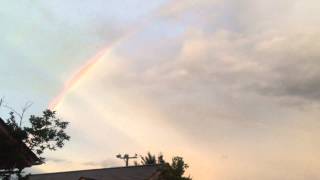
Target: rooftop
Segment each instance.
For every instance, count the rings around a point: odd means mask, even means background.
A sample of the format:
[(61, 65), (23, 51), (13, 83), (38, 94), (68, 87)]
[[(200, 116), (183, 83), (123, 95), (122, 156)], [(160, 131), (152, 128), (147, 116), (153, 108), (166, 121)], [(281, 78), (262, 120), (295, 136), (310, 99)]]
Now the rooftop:
[(147, 165), (143, 166), (138, 166), (120, 167), (110, 168), (96, 169), (86, 170), (74, 171), (62, 172), (52, 173), (33, 175), (29, 176), (29, 180), (153, 180), (158, 174), (158, 166), (150, 165)]
[(16, 168), (20, 168), (31, 167), (29, 166), (40, 164), (41, 162), (39, 158), (20, 140), (15, 138), (13, 134), (11, 133), (9, 128), (1, 118), (0, 119), (0, 170)]

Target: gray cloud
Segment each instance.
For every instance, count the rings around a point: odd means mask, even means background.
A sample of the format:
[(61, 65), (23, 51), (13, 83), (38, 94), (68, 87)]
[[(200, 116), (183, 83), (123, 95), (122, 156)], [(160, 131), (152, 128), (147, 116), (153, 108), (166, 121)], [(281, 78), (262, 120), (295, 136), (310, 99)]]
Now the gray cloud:
[(91, 161), (83, 163), (83, 165), (89, 166), (104, 167), (104, 168), (111, 167), (116, 165), (120, 165), (119, 160), (117, 160), (114, 158), (112, 159), (107, 159), (100, 161)]
[[(91, 150), (96, 150), (94, 160), (81, 165), (106, 167), (120, 163), (111, 159), (99, 160), (108, 151), (110, 155), (120, 150), (134, 152), (141, 149), (137, 142), (141, 142), (145, 148), (157, 148), (172, 147), (178, 149), (176, 153), (192, 152), (193, 161), (189, 163), (199, 170), (197, 177), (212, 171), (213, 177), (203, 177), (209, 179), (215, 178), (224, 180), (245, 179), (273, 179), (300, 180), (319, 177), (317, 170), (319, 166), (317, 149), (320, 145), (317, 140), (319, 123), (316, 119), (318, 113), (311, 104), (319, 104), (320, 96), (318, 90), (320, 77), (319, 48), (318, 14), (319, 2), (313, 0), (307, 1), (298, 0), (290, 1), (235, 0), (217, 1), (206, 0), (192, 1), (177, 1), (164, 9), (154, 22), (114, 51), (110, 59), (105, 59), (77, 90), (65, 100), (63, 114), (74, 121), (73, 140), (75, 144), (67, 152), (78, 150), (73, 159), (92, 157)], [(70, 25), (68, 33), (78, 28), (85, 31), (79, 35), (94, 36), (94, 42), (101, 37), (111, 38), (120, 34), (110, 32), (97, 22), (89, 23), (96, 17), (83, 15), (76, 21), (69, 24), (71, 19), (65, 19), (59, 16), (54, 18), (64, 21), (58, 23)], [(81, 49), (81, 46), (92, 41), (87, 39), (78, 40), (79, 34), (75, 34), (64, 44), (75, 43), (75, 50)], [(187, 147), (179, 147), (182, 142), (169, 139), (174, 136), (181, 136), (189, 143)], [(161, 127), (162, 124), (152, 119), (159, 119), (170, 125), (170, 129)], [(83, 27), (82, 21), (87, 22), (95, 28)], [(203, 166), (202, 158), (207, 160), (209, 165)], [(58, 164), (64, 159), (51, 159)], [(104, 10), (99, 6), (97, 12)], [(59, 12), (59, 7), (52, 14)], [(298, 106), (306, 107), (300, 110)]]
[[(308, 176), (315, 177), (315, 166), (309, 164), (313, 157), (306, 157), (304, 147), (317, 154), (311, 147), (320, 145), (312, 140), (308, 141), (302, 138), (311, 138), (318, 134), (312, 127), (316, 125), (312, 103), (319, 104), (319, 91), (320, 65), (318, 61), (319, 55), (319, 32), (315, 30), (312, 24), (316, 20), (307, 18), (314, 10), (306, 10), (311, 6), (311, 2), (304, 4), (303, 8), (297, 8), (303, 1), (285, 2), (240, 1), (245, 4), (239, 7), (231, 3), (240, 4), (233, 1), (226, 1), (208, 6), (212, 13), (217, 11), (216, 7), (224, 7), (224, 14), (211, 16), (202, 15), (195, 17), (201, 19), (202, 23), (187, 20), (181, 23), (184, 16), (189, 17), (190, 12), (196, 12), (201, 3), (196, 6), (186, 4), (171, 15), (165, 14), (164, 21), (177, 22), (184, 27), (184, 31), (171, 39), (157, 31), (155, 35), (161, 40), (155, 41), (136, 41), (134, 53), (130, 51), (119, 51), (117, 55), (122, 62), (115, 62), (120, 68), (112, 72), (100, 73), (97, 79), (99, 84), (92, 85), (108, 91), (111, 87), (121, 95), (124, 91), (131, 97), (142, 97), (148, 100), (166, 119), (179, 133), (183, 133), (194, 146), (203, 150), (220, 156), (212, 155), (211, 162), (219, 162), (216, 168), (224, 167), (221, 179), (233, 180), (238, 178), (247, 179), (304, 179)], [(304, 135), (308, 128), (312, 133)], [(221, 154), (227, 154), (227, 158), (221, 158)], [(302, 118), (304, 125), (298, 123)], [(227, 16), (231, 19), (220, 19)], [(173, 16), (176, 12), (180, 16)], [(313, 6), (319, 5), (316, 1)], [(301, 106), (305, 109), (295, 108)]]
[(72, 161), (65, 159), (60, 158), (48, 157), (50, 158), (46, 158), (46, 161), (50, 162), (59, 163), (69, 163)]

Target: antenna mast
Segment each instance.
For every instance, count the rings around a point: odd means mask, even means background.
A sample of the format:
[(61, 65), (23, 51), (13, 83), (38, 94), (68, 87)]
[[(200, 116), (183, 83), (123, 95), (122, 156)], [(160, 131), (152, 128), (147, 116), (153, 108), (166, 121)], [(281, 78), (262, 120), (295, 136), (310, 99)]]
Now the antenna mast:
[(125, 161), (126, 167), (130, 166), (129, 165), (129, 160), (132, 159), (136, 159), (137, 158), (137, 154), (134, 155), (136, 156), (129, 156), (128, 154), (124, 154), (123, 156), (120, 154), (119, 153), (116, 157)]

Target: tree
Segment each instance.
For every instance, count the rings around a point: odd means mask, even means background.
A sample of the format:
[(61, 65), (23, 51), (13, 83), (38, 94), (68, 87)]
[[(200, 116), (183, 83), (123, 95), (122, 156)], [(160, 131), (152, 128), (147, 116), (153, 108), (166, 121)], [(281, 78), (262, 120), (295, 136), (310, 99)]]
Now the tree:
[[(47, 149), (53, 151), (63, 147), (65, 142), (66, 141), (70, 140), (70, 136), (67, 135), (65, 131), (69, 123), (60, 119), (56, 117), (56, 112), (49, 110), (45, 110), (42, 116), (36, 116), (34, 115), (30, 116), (29, 121), (31, 125), (30, 127), (25, 127), (21, 130), (28, 135), (22, 139), (31, 150), (36, 152), (39, 156)], [(42, 157), (43, 161), (45, 159)]]
[(141, 156), (141, 163), (144, 165), (158, 165), (159, 167), (160, 175), (159, 180), (192, 180), (192, 178), (190, 177), (184, 177), (185, 172), (187, 168), (189, 168), (188, 164), (185, 163), (182, 157), (176, 156), (172, 158), (172, 160), (171, 164), (165, 161), (163, 156), (161, 153), (159, 154), (157, 159), (156, 160), (156, 156), (151, 154), (152, 153), (148, 152), (147, 156)]
[(162, 165), (166, 163), (165, 162), (164, 157), (162, 153), (160, 153), (158, 157), (158, 164)]
[(147, 156), (140, 156), (141, 158), (141, 163), (144, 165), (153, 165), (157, 164), (156, 156), (151, 154), (149, 151), (147, 154)]
[[(31, 115), (26, 123), (22, 123), (24, 114), (27, 108), (23, 108), (21, 113), (19, 113), (12, 108), (6, 105), (4, 106), (10, 109), (9, 117), (5, 122), (12, 134), (16, 139), (25, 143), (28, 148), (32, 151), (38, 155), (42, 162), (44, 162), (45, 158), (41, 156), (45, 150), (49, 150), (54, 151), (63, 147), (66, 141), (70, 141), (70, 137), (65, 131), (68, 126), (69, 122), (64, 121), (56, 117), (56, 112), (48, 109), (44, 111), (41, 116)], [(21, 174), (23, 169), (19, 168), (17, 172), (13, 171), (16, 167), (13, 167), (7, 170), (17, 175), (20, 180), (22, 178)], [(3, 104), (3, 100), (1, 100), (1, 104)], [(18, 116), (19, 120), (16, 120)], [(22, 125), (27, 124), (27, 126)]]
[(183, 176), (187, 168), (189, 168), (189, 167), (184, 161), (182, 157), (177, 156), (173, 158), (171, 164), (167, 163), (163, 164), (160, 169), (161, 173), (159, 179), (160, 180), (192, 180), (192, 178), (190, 177), (185, 177)]

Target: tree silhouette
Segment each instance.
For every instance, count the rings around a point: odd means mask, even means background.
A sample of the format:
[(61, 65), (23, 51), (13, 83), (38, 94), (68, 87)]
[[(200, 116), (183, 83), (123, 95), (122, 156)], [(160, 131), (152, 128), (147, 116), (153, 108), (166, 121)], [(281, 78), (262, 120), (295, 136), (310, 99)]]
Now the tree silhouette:
[(185, 170), (190, 167), (184, 162), (184, 161), (182, 157), (177, 156), (173, 158), (171, 164), (167, 163), (161, 166), (161, 172), (159, 180), (192, 180), (192, 178), (190, 177), (184, 177)]
[(144, 165), (153, 165), (157, 164), (157, 160), (155, 155), (153, 155), (149, 152), (148, 151), (147, 156), (141, 156), (141, 163)]
[(159, 154), (157, 160), (155, 155), (152, 155), (149, 151), (146, 156), (141, 156), (141, 161), (142, 165), (158, 165), (159, 167), (160, 175), (159, 180), (192, 180), (192, 178), (190, 177), (184, 177), (185, 172), (187, 168), (189, 168), (188, 164), (186, 164), (182, 157), (178, 156), (173, 157), (171, 163), (165, 161), (163, 156), (161, 153)]
[[(31, 115), (29, 119), (29, 126), (20, 126), (17, 122), (14, 113), (10, 111), (10, 116), (6, 122), (11, 132), (15, 137), (16, 139), (20, 140), (26, 144), (30, 150), (34, 151), (39, 157), (45, 150), (49, 150), (54, 151), (58, 149), (63, 147), (65, 142), (66, 141), (70, 140), (70, 136), (67, 135), (65, 131), (69, 123), (62, 120), (56, 117), (56, 112), (48, 109), (43, 112), (42, 116)], [(45, 158), (41, 157), (42, 160), (45, 160)]]
[[(44, 162), (45, 158), (41, 156), (45, 150), (49, 150), (54, 151), (63, 147), (66, 141), (70, 141), (70, 137), (65, 131), (68, 126), (69, 122), (63, 121), (56, 117), (56, 112), (48, 109), (44, 111), (41, 116), (31, 115), (28, 120), (29, 122), (23, 124), (28, 124), (28, 126), (23, 126), (22, 124), (23, 116), (26, 110), (26, 107), (20, 114), (16, 111), (10, 108), (9, 118), (5, 122), (11, 134), (18, 140), (22, 142), (32, 151), (38, 155), (42, 162)], [(3, 179), (9, 178), (13, 174), (17, 175), (18, 179), (22, 179), (22, 175), (21, 175), (23, 168), (20, 168), (16, 171), (13, 170), (17, 167), (12, 167), (9, 169), (7, 169), (7, 172), (13, 172), (8, 175), (0, 175), (0, 177), (3, 176)], [(15, 117), (18, 116), (19, 120)], [(1, 105), (3, 102), (1, 99)]]

